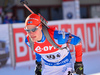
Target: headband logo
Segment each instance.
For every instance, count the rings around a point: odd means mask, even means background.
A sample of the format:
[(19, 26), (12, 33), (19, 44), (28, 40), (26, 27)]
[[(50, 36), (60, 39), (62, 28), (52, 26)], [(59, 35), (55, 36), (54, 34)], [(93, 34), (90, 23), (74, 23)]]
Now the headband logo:
[(31, 20), (31, 19), (39, 21), (38, 19), (34, 18), (30, 18), (27, 20)]
[(32, 23), (32, 21), (28, 21), (28, 24)]

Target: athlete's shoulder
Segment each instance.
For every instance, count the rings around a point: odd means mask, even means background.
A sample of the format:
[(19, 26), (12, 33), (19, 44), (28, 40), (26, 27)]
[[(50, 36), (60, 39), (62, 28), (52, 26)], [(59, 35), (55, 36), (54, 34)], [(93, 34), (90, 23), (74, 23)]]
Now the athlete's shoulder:
[(66, 35), (64, 34), (68, 34), (66, 32), (59, 30), (55, 30), (54, 33), (54, 40), (55, 38), (58, 42), (58, 44), (62, 44), (66, 43)]
[(29, 40), (29, 36), (27, 34), (25, 37), (25, 42), (30, 48)]

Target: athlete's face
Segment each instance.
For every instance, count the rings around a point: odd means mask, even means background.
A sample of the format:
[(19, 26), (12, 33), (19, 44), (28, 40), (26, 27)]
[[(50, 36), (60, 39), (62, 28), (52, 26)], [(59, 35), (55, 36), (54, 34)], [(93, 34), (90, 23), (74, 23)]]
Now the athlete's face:
[(41, 32), (42, 28), (41, 26), (29, 25), (27, 26), (26, 27), (26, 31), (27, 33), (30, 37), (33, 42), (40, 41), (42, 38), (42, 30)]

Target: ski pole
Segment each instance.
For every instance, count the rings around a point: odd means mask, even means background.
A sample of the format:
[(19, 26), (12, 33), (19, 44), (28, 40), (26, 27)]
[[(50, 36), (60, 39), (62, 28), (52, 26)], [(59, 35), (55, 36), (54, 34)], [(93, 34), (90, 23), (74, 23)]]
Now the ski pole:
[[(47, 25), (48, 21), (44, 18), (43, 19), (43, 15), (42, 17), (39, 13), (38, 16), (40, 16), (41, 23), (47, 27), (48, 29), (49, 27)], [(19, 2), (23, 5), (33, 14), (34, 12), (27, 6), (28, 2), (24, 0), (22, 0)]]

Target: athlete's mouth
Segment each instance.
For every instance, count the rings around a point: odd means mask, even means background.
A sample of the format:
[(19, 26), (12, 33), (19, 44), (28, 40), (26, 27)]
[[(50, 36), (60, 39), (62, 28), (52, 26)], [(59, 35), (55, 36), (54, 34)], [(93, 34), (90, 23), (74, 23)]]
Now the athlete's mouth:
[(31, 36), (32, 39), (33, 37), (33, 39), (37, 37), (35, 36)]

